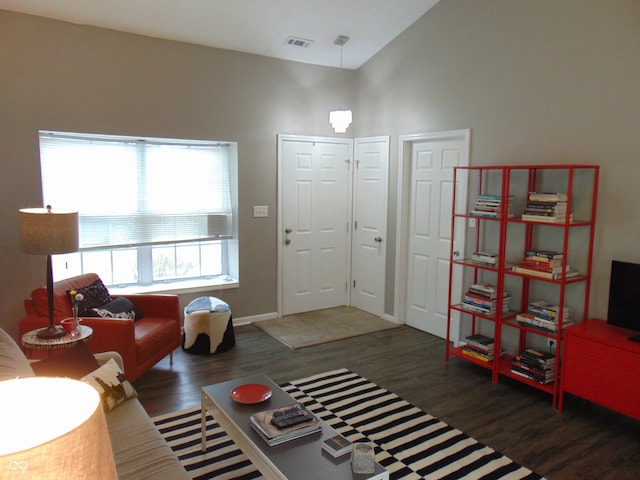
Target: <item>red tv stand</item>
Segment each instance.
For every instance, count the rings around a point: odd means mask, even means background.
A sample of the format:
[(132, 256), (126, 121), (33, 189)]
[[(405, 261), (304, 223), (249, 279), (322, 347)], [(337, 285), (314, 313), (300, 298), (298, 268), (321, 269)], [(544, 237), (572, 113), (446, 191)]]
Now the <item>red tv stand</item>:
[(633, 418), (640, 420), (640, 343), (629, 340), (629, 336), (639, 333), (607, 324), (604, 320), (592, 319), (567, 327), (564, 331), (563, 360), (559, 404), (559, 411), (562, 412), (564, 392), (568, 392)]

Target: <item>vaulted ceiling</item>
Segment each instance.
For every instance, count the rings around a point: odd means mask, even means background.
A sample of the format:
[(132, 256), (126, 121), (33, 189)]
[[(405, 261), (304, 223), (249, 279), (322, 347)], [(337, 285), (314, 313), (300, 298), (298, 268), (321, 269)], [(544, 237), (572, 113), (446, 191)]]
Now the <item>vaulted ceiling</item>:
[[(439, 0), (108, 0), (0, 0), (0, 9), (46, 17), (78, 24), (101, 27), (120, 31), (267, 56), (306, 63), (355, 69), (359, 67), (435, 5)], [(342, 47), (334, 42), (340, 34), (350, 38)]]

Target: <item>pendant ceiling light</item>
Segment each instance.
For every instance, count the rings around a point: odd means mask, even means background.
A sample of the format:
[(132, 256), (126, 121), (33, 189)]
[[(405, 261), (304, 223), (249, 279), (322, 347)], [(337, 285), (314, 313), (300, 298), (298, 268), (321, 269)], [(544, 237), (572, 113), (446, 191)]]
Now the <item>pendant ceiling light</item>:
[[(352, 121), (352, 111), (340, 109), (338, 110), (330, 111), (329, 116), (329, 121), (331, 125), (336, 133), (345, 133)], [(340, 67), (342, 70), (343, 64), (343, 47), (349, 39), (349, 37), (340, 34), (333, 43), (340, 46)]]

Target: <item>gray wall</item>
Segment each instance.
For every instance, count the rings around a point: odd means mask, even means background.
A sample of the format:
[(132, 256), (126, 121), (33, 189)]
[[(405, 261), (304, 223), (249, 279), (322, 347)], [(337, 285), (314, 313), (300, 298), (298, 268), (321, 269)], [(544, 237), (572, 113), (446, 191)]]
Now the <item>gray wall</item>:
[[(22, 303), (32, 290), (45, 283), (45, 258), (20, 254), (18, 235), (18, 208), (42, 205), (39, 171), (38, 129), (177, 138), (209, 139), (239, 142), (239, 211), (241, 288), (214, 293), (231, 304), (235, 318), (276, 312), (276, 241), (277, 133), (335, 136), (328, 122), (328, 111), (346, 103), (352, 97), (353, 71), (320, 67), (104, 30), (0, 11), (0, 161), (3, 173), (0, 179), (0, 216), (2, 233), (0, 243), (0, 325), (14, 335), (24, 311)], [(100, 171), (95, 171), (95, 192), (107, 201), (110, 195), (117, 195), (118, 185), (100, 185)], [(270, 214), (268, 218), (252, 218), (252, 205), (268, 205)], [(183, 304), (196, 294), (181, 297)]]
[[(640, 8), (638, 0), (481, 0), (441, 0), (437, 5), (381, 52), (357, 71), (357, 107), (353, 114), (358, 134), (391, 133), (392, 149), (390, 208), (395, 213), (398, 135), (466, 128), (472, 129), (471, 163), (481, 165), (502, 164), (591, 163), (601, 165), (590, 316), (606, 318), (610, 262), (613, 258), (640, 263), (640, 215), (637, 208), (640, 202)], [(395, 221), (392, 217), (389, 230), (394, 232)], [(387, 305), (393, 300), (387, 290)]]
[[(348, 136), (392, 135), (389, 239), (394, 236), (398, 135), (471, 127), (473, 164), (594, 163), (602, 165), (591, 314), (605, 316), (610, 259), (640, 262), (640, 249), (636, 246), (640, 231), (637, 211), (640, 155), (640, 2), (633, 0), (482, 0), (441, 0), (435, 7), (358, 71), (341, 71), (92, 28), (0, 11), (0, 162), (3, 172), (0, 182), (0, 274), (0, 325), (14, 334), (23, 311), (22, 301), (33, 288), (44, 283), (44, 259), (19, 253), (16, 210), (41, 204), (37, 132), (41, 129), (235, 141), (239, 143), (241, 288), (218, 294), (231, 304), (236, 318), (276, 311), (276, 133), (334, 135), (327, 122), (327, 112), (338, 105), (354, 105), (354, 122)], [(252, 219), (250, 210), (254, 204), (270, 206), (269, 219)], [(96, 172), (96, 190), (107, 199), (118, 189), (99, 185), (100, 172)], [(387, 285), (387, 313), (393, 313), (393, 279)], [(387, 264), (393, 266), (393, 248)]]

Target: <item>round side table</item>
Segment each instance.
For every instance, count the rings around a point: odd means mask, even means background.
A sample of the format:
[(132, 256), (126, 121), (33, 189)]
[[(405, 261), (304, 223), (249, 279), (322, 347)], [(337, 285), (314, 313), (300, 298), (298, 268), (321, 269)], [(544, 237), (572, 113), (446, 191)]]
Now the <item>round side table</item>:
[(78, 342), (87, 340), (92, 336), (93, 332), (92, 328), (84, 325), (79, 325), (78, 332), (72, 335), (64, 335), (64, 336), (52, 339), (42, 339), (37, 337), (37, 333), (43, 329), (36, 329), (28, 332), (23, 335), (21, 341), (23, 346), (27, 352), (27, 356), (30, 356), (31, 350), (48, 350), (50, 355), (52, 350), (57, 349), (70, 348)]

